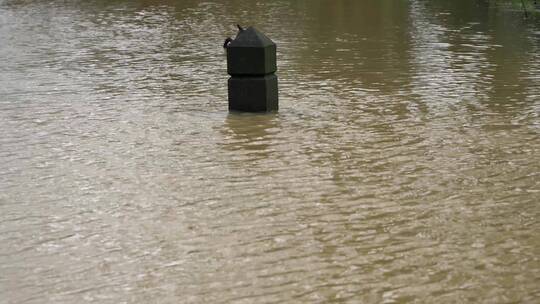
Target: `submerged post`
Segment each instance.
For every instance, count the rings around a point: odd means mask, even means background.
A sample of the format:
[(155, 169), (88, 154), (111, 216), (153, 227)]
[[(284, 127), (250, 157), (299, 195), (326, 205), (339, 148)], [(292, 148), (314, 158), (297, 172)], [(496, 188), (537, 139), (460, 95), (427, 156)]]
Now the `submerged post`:
[(224, 45), (227, 53), (227, 71), (231, 76), (228, 81), (228, 90), (229, 110), (233, 111), (256, 112), (278, 111), (278, 81), (275, 73), (277, 69), (276, 60), (276, 44), (263, 34), (251, 26), (245, 29), (239, 26), (239, 32), (234, 40), (227, 38)]

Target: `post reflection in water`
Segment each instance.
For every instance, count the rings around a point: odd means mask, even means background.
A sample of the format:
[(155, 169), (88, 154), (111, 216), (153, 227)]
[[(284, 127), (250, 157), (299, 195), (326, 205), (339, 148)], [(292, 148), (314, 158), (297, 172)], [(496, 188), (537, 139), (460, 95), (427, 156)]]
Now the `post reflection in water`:
[[(156, 0), (134, 1), (40, 1), (0, 0), (0, 263), (0, 303), (82, 302), (261, 303), (412, 303), (416, 302), (535, 303), (540, 295), (540, 179), (540, 30), (537, 13), (523, 19), (522, 10), (498, 1), (391, 0), (241, 1)], [(280, 112), (271, 114), (241, 114), (227, 112), (227, 78), (223, 39), (235, 31), (235, 23), (255, 26), (277, 42)]]
[(278, 114), (259, 114), (237, 113), (232, 113), (227, 115), (222, 132), (225, 140), (222, 148), (232, 151), (252, 153), (259, 158), (268, 158), (272, 157), (271, 153), (272, 143), (275, 139), (274, 135), (279, 132), (280, 128)]

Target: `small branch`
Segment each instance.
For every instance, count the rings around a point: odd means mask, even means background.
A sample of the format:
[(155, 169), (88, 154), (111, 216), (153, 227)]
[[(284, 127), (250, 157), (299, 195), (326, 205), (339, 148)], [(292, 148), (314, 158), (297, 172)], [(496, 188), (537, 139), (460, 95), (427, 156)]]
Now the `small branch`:
[(522, 7), (524, 12), (525, 18), (528, 18), (528, 15), (524, 1), (525, 0), (521, 0)]

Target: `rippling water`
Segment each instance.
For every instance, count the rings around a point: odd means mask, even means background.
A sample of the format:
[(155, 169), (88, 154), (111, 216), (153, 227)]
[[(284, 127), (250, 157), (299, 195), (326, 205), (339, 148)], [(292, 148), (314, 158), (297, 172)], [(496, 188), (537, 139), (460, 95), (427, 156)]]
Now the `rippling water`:
[[(130, 303), (399, 303), (420, 302), (443, 303), (538, 303), (540, 296), (540, 33), (538, 17), (523, 18), (521, 12), (480, 1), (201, 1), (60, 1), (0, 0), (0, 303), (65, 303), (69, 302)], [(222, 40), (234, 33), (236, 22), (259, 27), (279, 44), (280, 112), (274, 115), (227, 113), (226, 70)]]

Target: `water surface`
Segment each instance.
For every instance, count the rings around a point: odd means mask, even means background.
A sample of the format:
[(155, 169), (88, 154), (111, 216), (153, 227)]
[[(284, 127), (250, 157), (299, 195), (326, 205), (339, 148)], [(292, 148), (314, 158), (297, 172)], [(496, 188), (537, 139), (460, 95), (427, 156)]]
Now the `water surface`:
[[(538, 303), (540, 294), (540, 25), (536, 16), (524, 20), (522, 12), (487, 1), (397, 1), (385, 0), (345, 1), (58, 1), (0, 0), (0, 303), (298, 303)], [(272, 115), (227, 113), (226, 65), (222, 45), (224, 37), (234, 35), (236, 23), (255, 25), (278, 43), (280, 111)]]

